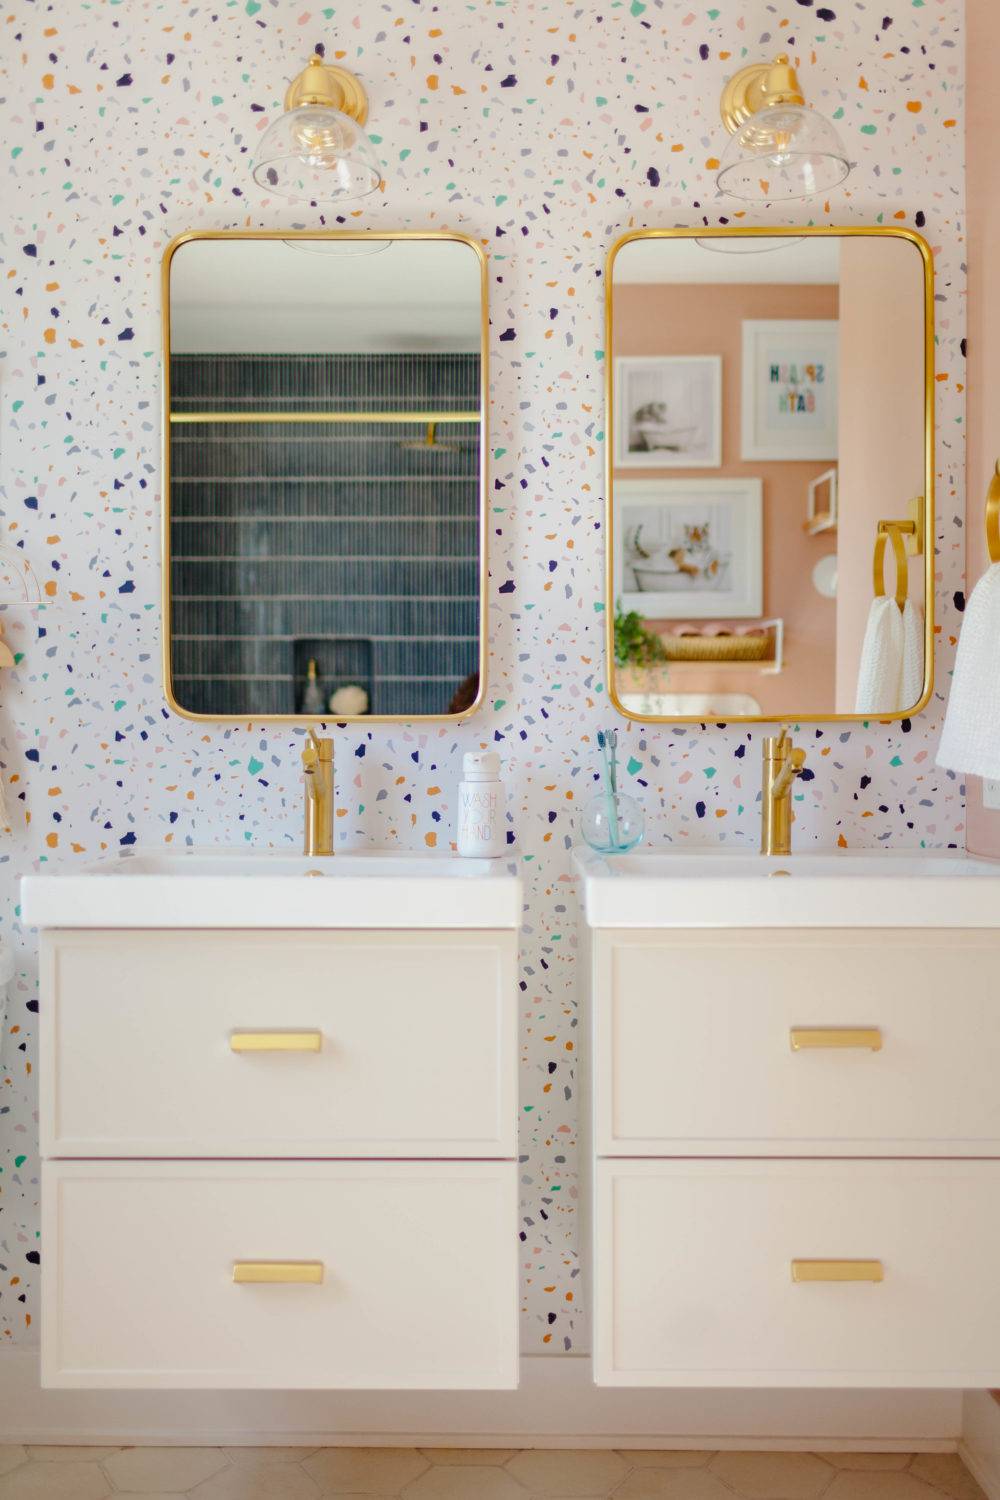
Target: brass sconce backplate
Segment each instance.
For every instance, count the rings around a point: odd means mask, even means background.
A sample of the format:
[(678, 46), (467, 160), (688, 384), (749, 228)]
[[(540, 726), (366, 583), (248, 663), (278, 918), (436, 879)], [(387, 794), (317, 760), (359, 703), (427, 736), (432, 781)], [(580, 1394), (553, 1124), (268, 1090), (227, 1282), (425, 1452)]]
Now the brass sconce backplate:
[(355, 75), (340, 66), (325, 63), (319, 54), (314, 54), (306, 68), (290, 83), (284, 98), (284, 108), (286, 112), (304, 105), (316, 105), (332, 107), (363, 125), (368, 117), (368, 102), (365, 90)]
[(781, 104), (804, 105), (804, 100), (795, 71), (787, 55), (781, 55), (772, 63), (751, 64), (738, 71), (725, 85), (721, 99), (721, 115), (727, 130), (733, 134), (755, 114), (766, 106)]

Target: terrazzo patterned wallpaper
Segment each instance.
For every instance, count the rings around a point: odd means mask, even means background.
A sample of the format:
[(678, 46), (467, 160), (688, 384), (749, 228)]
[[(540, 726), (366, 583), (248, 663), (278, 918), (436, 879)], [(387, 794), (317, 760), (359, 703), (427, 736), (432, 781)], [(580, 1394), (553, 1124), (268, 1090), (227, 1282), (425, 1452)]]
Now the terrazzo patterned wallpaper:
[[(462, 751), (486, 743), (501, 751), (510, 788), (510, 824), (527, 885), (521, 980), (524, 1348), (529, 1352), (585, 1349), (577, 1187), (577, 902), (568, 864), (577, 811), (593, 782), (595, 727), (609, 721), (603, 645), (603, 261), (610, 242), (629, 226), (733, 222), (713, 186), (721, 82), (745, 59), (790, 50), (813, 103), (835, 117), (858, 164), (844, 192), (790, 212), (758, 211), (746, 221), (895, 223), (922, 228), (936, 251), (939, 348), (938, 694), (926, 715), (900, 727), (833, 725), (806, 731), (811, 773), (797, 801), (799, 845), (861, 848), (963, 845), (962, 786), (932, 765), (963, 587), (963, 201), (961, 0), (411, 0), (179, 2), (175, 0), (12, 0), (2, 17), (0, 460), (5, 545), (24, 548), (45, 590), (45, 613), (13, 612), (3, 621), (20, 659), (0, 680), (0, 750), (15, 830), (2, 838), (3, 934), (17, 949), (18, 976), (6, 1028), (0, 1101), (0, 1315), (7, 1342), (33, 1341), (37, 1303), (36, 938), (18, 922), (17, 876), (33, 868), (73, 869), (108, 851), (201, 844), (298, 845), (301, 824), (297, 737), (289, 728), (197, 726), (166, 712), (159, 675), (159, 261), (167, 239), (186, 228), (324, 224), (258, 192), (247, 169), (257, 136), (278, 109), (285, 84), (318, 42), (358, 71), (371, 93), (371, 128), (385, 163), (386, 190), (350, 220), (380, 227), (452, 227), (481, 237), (492, 259), (491, 688), (487, 710), (462, 728), (336, 730), (340, 847), (448, 848)], [(758, 736), (737, 728), (621, 727), (625, 763), (655, 844), (756, 844)]]

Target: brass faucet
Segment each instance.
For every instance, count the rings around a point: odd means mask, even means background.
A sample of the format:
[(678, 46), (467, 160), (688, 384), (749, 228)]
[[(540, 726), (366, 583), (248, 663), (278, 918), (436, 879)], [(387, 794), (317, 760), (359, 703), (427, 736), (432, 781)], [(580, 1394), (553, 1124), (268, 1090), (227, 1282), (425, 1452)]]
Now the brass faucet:
[(310, 856), (333, 856), (333, 842), (334, 786), (333, 780), (334, 762), (333, 756), (334, 744), (332, 738), (319, 738), (311, 728), (308, 743), (302, 754), (305, 789), (305, 818), (304, 853)]
[(779, 737), (766, 737), (763, 742), (761, 853), (765, 855), (787, 856), (791, 854), (791, 826), (793, 819), (791, 792), (793, 781), (802, 771), (806, 758), (805, 750), (795, 747), (787, 730), (783, 729)]

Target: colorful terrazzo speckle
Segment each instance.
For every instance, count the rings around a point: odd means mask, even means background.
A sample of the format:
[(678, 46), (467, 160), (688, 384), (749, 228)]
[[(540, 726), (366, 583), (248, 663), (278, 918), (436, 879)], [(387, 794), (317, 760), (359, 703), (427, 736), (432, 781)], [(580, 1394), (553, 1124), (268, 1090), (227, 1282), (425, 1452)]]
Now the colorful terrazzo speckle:
[[(16, 612), (4, 625), (22, 663), (0, 683), (0, 755), (20, 824), (1, 844), (5, 924), (20, 959), (0, 1074), (0, 1325), (6, 1342), (33, 1342), (37, 1304), (36, 939), (18, 925), (17, 876), (41, 863), (64, 869), (125, 846), (299, 842), (300, 796), (297, 736), (285, 727), (205, 727), (172, 717), (163, 706), (159, 664), (159, 261), (167, 239), (186, 228), (316, 226), (341, 220), (262, 197), (248, 174), (255, 140), (279, 108), (285, 85), (317, 43), (360, 74), (371, 96), (370, 128), (385, 162), (386, 192), (345, 216), (369, 227), (449, 227), (480, 236), (491, 256), (492, 394), (490, 707), (462, 729), (336, 731), (341, 846), (447, 847), (462, 751), (483, 744), (501, 750), (511, 791), (511, 829), (527, 880), (522, 973), (522, 1257), (526, 1351), (586, 1349), (576, 1179), (577, 905), (567, 866), (576, 809), (595, 774), (594, 728), (608, 719), (603, 641), (603, 261), (608, 246), (625, 228), (731, 222), (899, 224), (923, 228), (938, 260), (938, 691), (929, 712), (905, 726), (806, 728), (813, 777), (796, 797), (800, 845), (962, 846), (965, 810), (959, 782), (932, 765), (963, 589), (962, 1), (612, 0), (608, 2), (450, 0), (290, 7), (282, 0), (230, 0), (216, 8), (137, 0), (16, 0), (0, 21), (3, 142), (0, 339), (0, 466), (5, 544), (25, 549), (44, 585), (45, 613)], [(744, 212), (715, 197), (720, 86), (736, 66), (783, 49), (794, 55), (811, 102), (835, 118), (858, 164), (844, 192), (790, 212)], [(650, 841), (756, 843), (757, 737), (739, 729), (622, 727), (622, 760), (645, 807)]]

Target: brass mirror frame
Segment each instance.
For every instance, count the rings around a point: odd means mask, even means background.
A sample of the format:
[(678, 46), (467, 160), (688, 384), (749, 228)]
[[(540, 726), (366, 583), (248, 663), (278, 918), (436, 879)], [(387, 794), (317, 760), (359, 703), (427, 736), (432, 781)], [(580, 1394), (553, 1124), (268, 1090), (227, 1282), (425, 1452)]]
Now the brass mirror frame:
[[(480, 242), (471, 236), (447, 230), (278, 230), (185, 231), (171, 240), (163, 254), (161, 276), (163, 362), (162, 448), (161, 600), (162, 662), (165, 700), (172, 712), (186, 719), (203, 723), (378, 724), (458, 723), (472, 716), (482, 706), (487, 688), (488, 636), (488, 544), (487, 513), (489, 366), (488, 257)], [(448, 241), (468, 245), (478, 257), (480, 277), (480, 387), (479, 410), (480, 453), (479, 470), (479, 641), (477, 657), (479, 690), (474, 703), (458, 714), (376, 715), (343, 716), (304, 714), (202, 714), (182, 707), (174, 694), (172, 656), (171, 547), (171, 485), (170, 274), (174, 255), (186, 243), (213, 240), (259, 240)], [(426, 413), (413, 413), (412, 421), (426, 424)]]
[[(606, 542), (605, 573), (606, 648), (608, 667), (608, 694), (611, 704), (625, 719), (639, 724), (772, 723), (895, 722), (913, 718), (926, 707), (933, 693), (934, 679), (935, 410), (934, 271), (932, 250), (922, 235), (908, 229), (881, 226), (865, 227), (812, 226), (779, 228), (747, 227), (630, 230), (615, 241), (608, 252), (605, 274), (605, 396), (606, 492), (605, 515)], [(614, 543), (614, 432), (615, 416), (613, 311), (614, 267), (618, 254), (627, 244), (643, 239), (702, 239), (722, 237), (815, 238), (873, 237), (897, 238), (911, 243), (920, 254), (924, 275), (924, 565), (925, 655), (923, 691), (917, 704), (906, 711), (893, 714), (831, 714), (733, 715), (707, 718), (703, 715), (668, 716), (635, 714), (624, 707), (617, 694), (615, 651)]]

